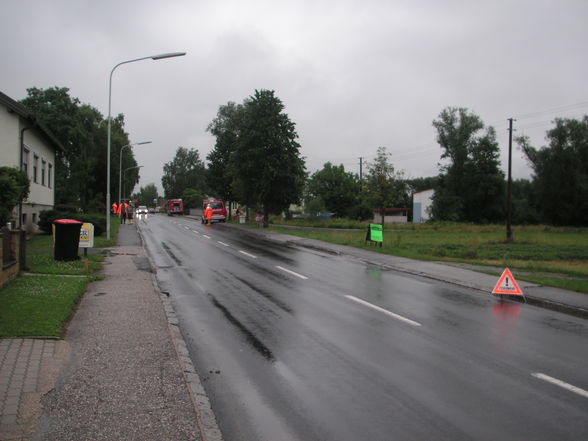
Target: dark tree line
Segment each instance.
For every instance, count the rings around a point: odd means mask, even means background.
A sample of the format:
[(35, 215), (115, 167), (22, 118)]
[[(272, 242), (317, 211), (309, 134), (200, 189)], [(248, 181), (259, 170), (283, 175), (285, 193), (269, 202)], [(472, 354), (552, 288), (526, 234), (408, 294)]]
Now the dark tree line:
[[(486, 127), (480, 118), (465, 108), (445, 108), (433, 122), (442, 151), (438, 176), (408, 180), (395, 170), (387, 150), (379, 148), (377, 158), (370, 166), (362, 183), (357, 175), (329, 162), (320, 170), (307, 177), (294, 123), (284, 111), (286, 107), (273, 91), (259, 90), (239, 104), (230, 102), (220, 107), (208, 130), (215, 138), (214, 148), (207, 156), (208, 165), (201, 159), (197, 150), (179, 147), (173, 160), (164, 165), (162, 182), (166, 198), (184, 197), (194, 202), (208, 195), (262, 209), (267, 222), (270, 213), (286, 212), (290, 205), (303, 201), (310, 213), (329, 212), (341, 217), (364, 219), (371, 217), (373, 208), (385, 206), (410, 207), (412, 192), (434, 188), (433, 217), (437, 220), (483, 223), (504, 221), (506, 209), (505, 177), (499, 161), (499, 148), (494, 127)], [(514, 180), (512, 188), (513, 223), (544, 223), (558, 225), (588, 225), (588, 115), (580, 119), (556, 119), (546, 137), (547, 145), (536, 149), (525, 136), (516, 140), (533, 169), (532, 180)], [(66, 151), (56, 153), (55, 176), (56, 205), (96, 212), (104, 211), (106, 179), (106, 120), (97, 109), (70, 96), (67, 88), (54, 87), (47, 89), (30, 88), (21, 102), (60, 140)], [(110, 192), (116, 200), (121, 147), (130, 144), (122, 113), (112, 119), (111, 176)], [(138, 181), (138, 168), (131, 150), (123, 155), (124, 186), (131, 189)], [(141, 190), (136, 196), (146, 201), (159, 197), (154, 185)]]
[[(55, 178), (55, 203), (58, 208), (81, 209), (85, 212), (103, 212), (105, 208), (107, 172), (107, 121), (97, 109), (70, 96), (69, 89), (53, 87), (48, 89), (27, 88), (28, 96), (19, 102), (24, 105), (56, 136), (65, 148), (64, 152), (56, 151)], [(124, 130), (124, 118), (122, 114), (114, 118), (111, 125), (111, 174), (110, 191), (114, 201), (118, 195), (119, 161), (121, 147), (130, 143), (128, 135)], [(130, 188), (138, 182), (138, 169), (128, 170), (123, 177), (126, 187)], [(137, 165), (131, 151), (124, 153), (122, 166), (123, 170)]]

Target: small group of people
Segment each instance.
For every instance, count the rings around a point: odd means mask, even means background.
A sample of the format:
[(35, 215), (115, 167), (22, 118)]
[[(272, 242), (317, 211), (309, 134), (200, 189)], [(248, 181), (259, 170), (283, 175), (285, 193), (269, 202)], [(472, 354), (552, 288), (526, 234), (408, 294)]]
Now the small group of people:
[(128, 219), (129, 224), (133, 224), (134, 220), (134, 213), (135, 211), (134, 206), (129, 204), (125, 202), (118, 204), (116, 202), (112, 204), (112, 208), (113, 214), (117, 214), (120, 218), (120, 224), (126, 224)]

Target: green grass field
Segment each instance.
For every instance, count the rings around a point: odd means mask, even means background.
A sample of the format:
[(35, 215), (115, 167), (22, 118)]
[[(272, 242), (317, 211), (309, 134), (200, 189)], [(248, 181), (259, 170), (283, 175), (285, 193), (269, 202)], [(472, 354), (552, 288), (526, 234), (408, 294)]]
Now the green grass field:
[[(327, 221), (322, 223), (313, 222), (312, 229), (299, 229), (281, 228), (276, 225), (271, 229), (288, 234), (339, 244), (369, 249), (383, 253), (422, 260), (456, 262), (488, 266), (490, 273), (495, 273), (489, 267), (511, 268), (523, 273), (520, 278), (549, 286), (553, 286), (588, 293), (588, 228), (573, 228), (541, 226), (514, 227), (515, 235), (515, 242), (510, 244), (505, 243), (505, 227), (498, 225), (476, 225), (449, 223), (408, 224), (400, 225), (386, 224), (384, 231), (384, 240), (382, 248), (366, 245), (365, 238), (368, 224), (355, 223), (362, 230), (356, 231), (326, 230), (316, 229), (319, 225), (329, 228), (334, 226)], [(293, 226), (295, 222), (289, 221), (288, 225)]]
[[(79, 300), (86, 290), (88, 284), (97, 279), (95, 274), (101, 267), (103, 256), (99, 254), (89, 253), (86, 259), (80, 251), (81, 260), (63, 262), (54, 260), (53, 239), (51, 235), (35, 235), (27, 243), (27, 263), (29, 275), (22, 275), (0, 289), (0, 337), (52, 337), (61, 338), (64, 333), (64, 327), (71, 317)], [(111, 224), (111, 241), (103, 237), (95, 238), (95, 247), (110, 246), (115, 243), (119, 226), (114, 220)]]

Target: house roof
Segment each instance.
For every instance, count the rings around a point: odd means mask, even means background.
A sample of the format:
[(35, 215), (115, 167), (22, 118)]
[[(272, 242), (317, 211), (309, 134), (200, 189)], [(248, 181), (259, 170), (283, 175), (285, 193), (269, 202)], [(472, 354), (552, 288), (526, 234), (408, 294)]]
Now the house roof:
[[(404, 208), (398, 207), (400, 208), (393, 207), (395, 208), (385, 208), (384, 210), (385, 214), (395, 213), (399, 213), (406, 212), (410, 211), (410, 208)], [(379, 213), (380, 213), (380, 209), (378, 208), (374, 208), (374, 212)]]
[(19, 103), (0, 91), (0, 104), (3, 104), (9, 111), (17, 114), (26, 120), (31, 124), (31, 128), (36, 128), (47, 141), (54, 145), (55, 149), (62, 151), (65, 150), (63, 146), (53, 133), (42, 124), (37, 119), (25, 106)]

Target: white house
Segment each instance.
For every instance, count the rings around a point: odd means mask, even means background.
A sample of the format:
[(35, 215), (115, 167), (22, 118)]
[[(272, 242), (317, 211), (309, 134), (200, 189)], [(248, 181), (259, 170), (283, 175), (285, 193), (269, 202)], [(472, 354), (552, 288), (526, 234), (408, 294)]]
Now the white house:
[(427, 221), (431, 219), (432, 200), (434, 193), (434, 189), (430, 189), (419, 192), (415, 192), (413, 195), (413, 223), (422, 223)]
[(54, 204), (55, 162), (55, 154), (58, 149), (63, 151), (63, 147), (51, 132), (40, 124), (32, 114), (22, 105), (0, 91), (0, 165), (20, 168), (27, 173), (30, 181), (30, 190), (28, 198), (20, 207), (15, 208), (14, 217), (17, 221), (16, 226), (31, 231), (36, 230), (40, 211), (53, 208)]

